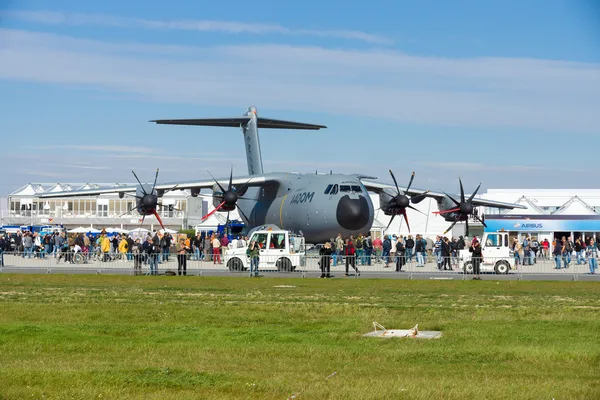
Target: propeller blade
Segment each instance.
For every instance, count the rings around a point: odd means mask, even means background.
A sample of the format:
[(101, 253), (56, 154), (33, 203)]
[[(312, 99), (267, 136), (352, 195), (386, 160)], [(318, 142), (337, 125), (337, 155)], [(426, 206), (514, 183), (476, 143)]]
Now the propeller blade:
[(144, 187), (136, 174), (132, 169), (132, 172), (134, 176), (138, 182), (141, 188), (144, 195), (147, 194), (144, 188)]
[(413, 171), (408, 185), (404, 193), (406, 196), (413, 182), (415, 176), (415, 172)]
[(214, 210), (213, 210), (202, 218), (202, 222), (203, 221), (208, 218), (220, 209), (225, 203), (223, 200)]
[(394, 182), (397, 190), (397, 194), (400, 195), (400, 191), (395, 177), (391, 169), (389, 171)]
[(452, 209), (444, 210), (432, 212), (433, 214), (437, 214), (439, 215), (454, 212), (456, 212), (460, 210), (460, 208), (456, 208)]
[(403, 209), (402, 214), (407, 225), (407, 227), (410, 234), (410, 228), (407, 216), (406, 209)]
[(227, 213), (227, 217), (225, 227), (225, 232), (226, 234), (230, 233), (229, 230), (230, 214), (229, 210)]
[(169, 193), (171, 191), (175, 190), (179, 185), (180, 184), (176, 184), (175, 186), (170, 189), (167, 190), (163, 192), (163, 197), (164, 195), (164, 194)]
[(466, 227), (466, 234), (464, 235), (469, 236), (469, 228), (468, 217), (465, 221)]
[(230, 179), (229, 181), (228, 190), (231, 190), (232, 188), (232, 181), (233, 171), (233, 167), (232, 165), (230, 172)]
[(387, 231), (392, 223), (396, 215), (397, 214), (392, 214), (392, 216), (388, 225), (386, 229), (386, 231)]
[(143, 215), (142, 217), (142, 221), (141, 219), (140, 225), (138, 229), (142, 229), (141, 228), (145, 220), (145, 215)]
[[(155, 176), (155, 178), (151, 192), (152, 193), (153, 193), (156, 185), (159, 172), (159, 169), (157, 168)], [(164, 227), (163, 228), (164, 230)]]
[(476, 189), (472, 194), (467, 201), (468, 202), (470, 203), (473, 199), (477, 193), (480, 188), (481, 184), (481, 182)]
[(137, 208), (137, 204), (136, 206), (134, 206), (124, 213), (118, 216), (119, 217), (121, 217), (127, 214), (128, 214), (133, 211)]
[(465, 201), (464, 189), (460, 177), (459, 178), (460, 190), (461, 198), (461, 202), (464, 203)]
[(173, 210), (182, 212), (183, 210), (176, 208), (172, 205), (165, 205), (161, 203), (156, 204), (162, 208), (160, 209), (164, 209), (165, 208), (169, 210), (169, 211), (173, 211)]
[(421, 213), (421, 214), (426, 216), (427, 214), (410, 205), (406, 207), (409, 208), (420, 213)]
[(445, 192), (443, 192), (448, 198), (454, 202), (456, 206), (460, 206), (460, 202), (459, 202), (451, 196)]
[(481, 222), (483, 226), (487, 228), (487, 226), (483, 220), (484, 219), (482, 219), (478, 216), (476, 215), (472, 215), (480, 222)]
[(411, 203), (416, 204), (420, 203), (423, 200), (427, 197), (426, 194), (430, 191), (428, 190), (423, 193), (418, 195), (416, 195), (411, 197)]
[(134, 195), (130, 193), (124, 193), (125, 196), (127, 196), (138, 199), (142, 199), (142, 197), (135, 195)]
[(226, 191), (222, 186), (214, 177), (210, 172), (210, 171), (207, 170), (207, 171), (212, 178), (218, 186), (221, 191), (222, 191), (223, 195), (224, 195)]
[(448, 233), (452, 228), (456, 225), (457, 221), (454, 221), (450, 226), (449, 228), (444, 231), (444, 234)]
[(162, 228), (164, 230), (165, 228), (161, 219), (159, 215), (156, 210), (153, 210), (153, 215), (155, 216)]
[(237, 207), (237, 209), (240, 213), (245, 219), (249, 223), (250, 223), (250, 219), (243, 211), (240, 207), (236, 205)]
[(242, 192), (242, 193), (247, 189), (250, 182), (252, 178), (250, 178), (247, 182), (240, 186), (239, 189), (235, 190), (238, 192)]

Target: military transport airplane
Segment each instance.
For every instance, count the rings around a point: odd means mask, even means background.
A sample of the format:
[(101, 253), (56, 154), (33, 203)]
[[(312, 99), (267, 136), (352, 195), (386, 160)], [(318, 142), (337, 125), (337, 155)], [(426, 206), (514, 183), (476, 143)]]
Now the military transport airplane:
[(370, 232), (374, 219), (374, 206), (368, 193), (372, 191), (379, 195), (379, 208), (388, 216), (402, 215), (407, 222), (406, 209), (428, 197), (436, 198), (443, 217), (454, 223), (464, 221), (472, 214), (474, 205), (506, 209), (525, 208), (521, 205), (490, 200), (475, 199), (473, 194), (466, 202), (463, 194), (460, 203), (447, 194), (411, 188), (414, 172), (406, 189), (399, 187), (392, 172), (393, 185), (374, 182), (376, 178), (357, 174), (334, 174), (264, 173), (258, 132), (258, 128), (317, 130), (327, 126), (264, 118), (257, 115), (257, 108), (251, 105), (243, 116), (228, 118), (160, 120), (149, 121), (159, 124), (228, 127), (241, 128), (244, 137), (248, 171), (248, 175), (234, 177), (232, 170), (228, 178), (157, 184), (158, 170), (153, 185), (142, 184), (133, 172), (140, 186), (114, 187), (42, 194), (41, 198), (60, 197), (74, 197), (118, 193), (120, 197), (135, 191), (136, 204), (135, 208), (142, 216), (155, 215), (162, 227), (156, 208), (160, 206), (158, 199), (168, 191), (190, 189), (193, 196), (198, 196), (201, 189), (213, 189), (214, 212), (229, 212), (237, 208), (246, 225), (250, 228), (270, 224), (281, 228), (303, 233), (307, 243), (321, 243), (340, 233), (345, 237)]

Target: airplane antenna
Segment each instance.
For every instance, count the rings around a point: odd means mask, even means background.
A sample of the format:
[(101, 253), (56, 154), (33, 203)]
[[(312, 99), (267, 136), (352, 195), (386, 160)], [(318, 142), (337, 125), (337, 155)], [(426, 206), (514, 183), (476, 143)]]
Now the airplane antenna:
[(330, 170), (330, 175), (332, 175), (332, 170)]

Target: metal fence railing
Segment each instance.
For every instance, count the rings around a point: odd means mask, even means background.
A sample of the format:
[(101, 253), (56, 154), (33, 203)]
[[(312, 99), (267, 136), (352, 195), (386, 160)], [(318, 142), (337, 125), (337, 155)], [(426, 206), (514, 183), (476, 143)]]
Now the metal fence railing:
[[(0, 256), (0, 272), (70, 273), (125, 274), (153, 274), (178, 273), (184, 258), (186, 275), (201, 275), (205, 273), (250, 274), (251, 268), (251, 261), (248, 257), (224, 254), (219, 258), (211, 255), (206, 257), (189, 254), (182, 256), (175, 254), (159, 254), (149, 255), (85, 253), (64, 252), (56, 254), (3, 252)], [(469, 258), (450, 257), (442, 259), (429, 255), (425, 261), (418, 263), (416, 258), (390, 257), (386, 259), (380, 256), (366, 257), (357, 257), (331, 256), (327, 258), (314, 254), (305, 255), (295, 254), (275, 255), (260, 255), (258, 269), (260, 273), (276, 272), (290, 276), (318, 276), (322, 274), (321, 267), (328, 264), (330, 273), (337, 276), (342, 276), (347, 273), (350, 277), (369, 276), (397, 276), (410, 279), (421, 277), (464, 279), (473, 279), (476, 261)], [(597, 260), (588, 257), (582, 259), (563, 257), (557, 259), (553, 257), (534, 259), (524, 265), (511, 258), (489, 259), (485, 257), (479, 262), (481, 277), (493, 277), (509, 279), (524, 279), (528, 277), (540, 279), (567, 279), (578, 280), (582, 277), (589, 279), (598, 279), (600, 272), (595, 267)]]

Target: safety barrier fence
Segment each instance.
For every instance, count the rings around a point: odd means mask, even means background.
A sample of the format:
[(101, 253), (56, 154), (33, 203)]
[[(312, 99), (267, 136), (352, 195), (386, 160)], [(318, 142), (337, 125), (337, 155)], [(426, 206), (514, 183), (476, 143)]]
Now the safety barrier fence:
[[(385, 262), (382, 257), (365, 257), (355, 257), (331, 256), (327, 259), (316, 254), (304, 255), (288, 254), (283, 256), (279, 255), (260, 255), (259, 260), (259, 273), (277, 273), (287, 276), (319, 276), (323, 273), (320, 267), (329, 263), (330, 275), (343, 276), (347, 273), (349, 277), (372, 276), (396, 276), (410, 279), (419, 277), (463, 279), (470, 279), (474, 277), (474, 259), (452, 257), (438, 259), (434, 256), (428, 256), (426, 260), (419, 260), (413, 256), (410, 260), (392, 256)], [(123, 274), (153, 274), (178, 273), (179, 256), (175, 254), (138, 255), (65, 253), (56, 254), (4, 252), (0, 257), (0, 272), (70, 273)], [(509, 279), (522, 279), (528, 277), (536, 277), (540, 279), (599, 279), (600, 273), (595, 266), (598, 260), (587, 257), (577, 259), (577, 257), (541, 258), (527, 261), (526, 266), (520, 263), (516, 264), (512, 258), (488, 258), (484, 257), (480, 262), (480, 274), (483, 278), (492, 276)], [(251, 275), (251, 260), (244, 256), (221, 255), (221, 263), (209, 257), (198, 260), (192, 253), (184, 257), (186, 275), (202, 275), (206, 273), (222, 273), (234, 275)]]

